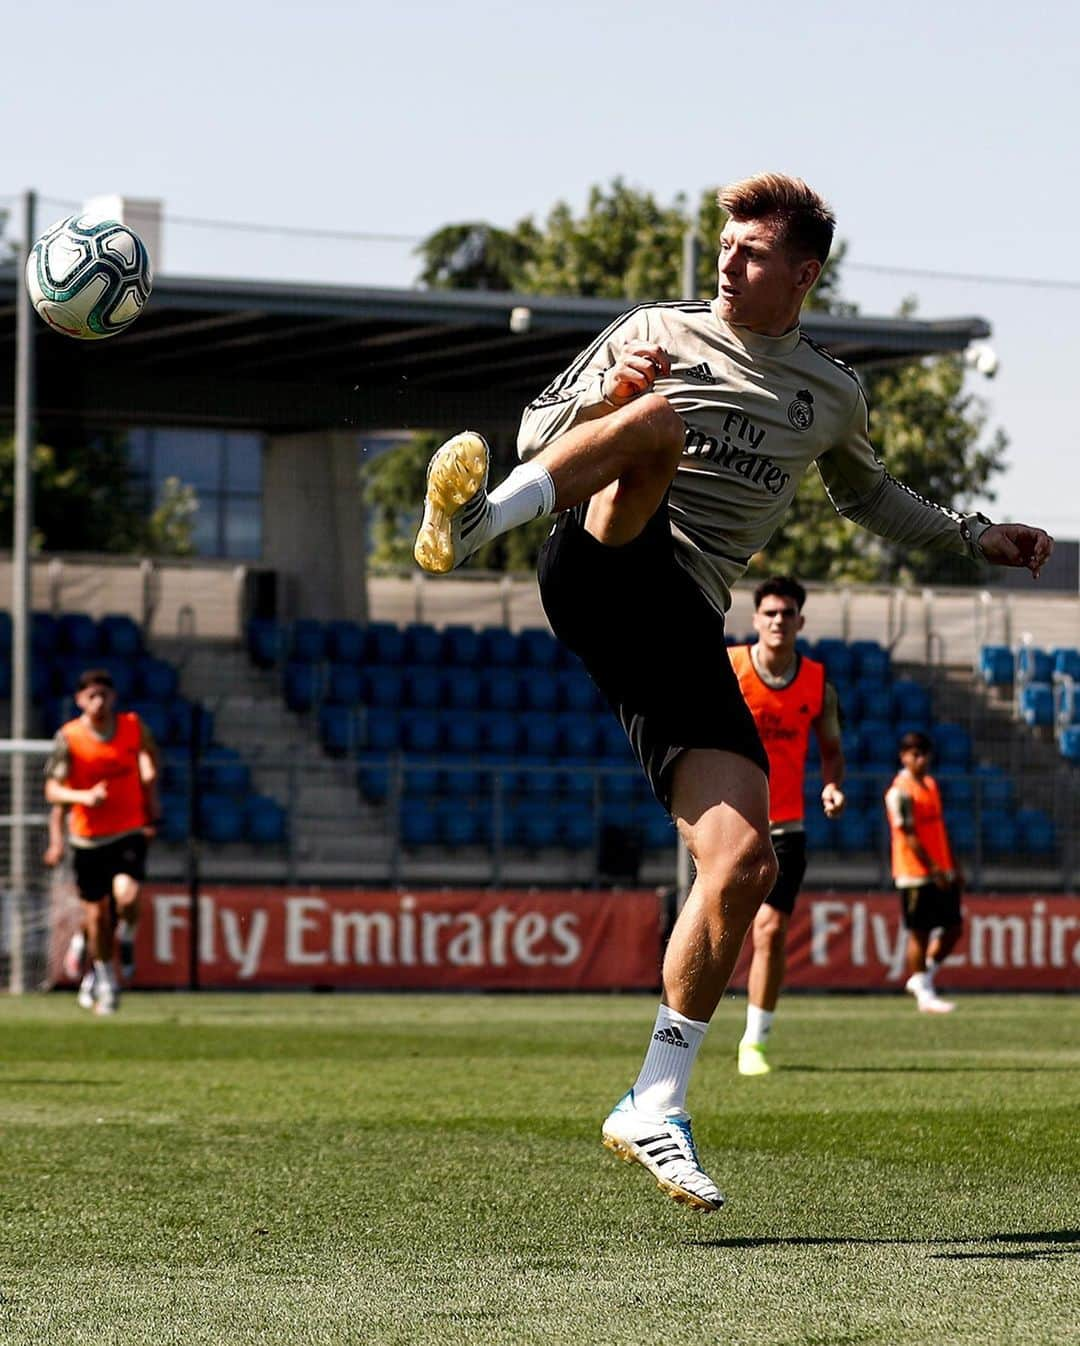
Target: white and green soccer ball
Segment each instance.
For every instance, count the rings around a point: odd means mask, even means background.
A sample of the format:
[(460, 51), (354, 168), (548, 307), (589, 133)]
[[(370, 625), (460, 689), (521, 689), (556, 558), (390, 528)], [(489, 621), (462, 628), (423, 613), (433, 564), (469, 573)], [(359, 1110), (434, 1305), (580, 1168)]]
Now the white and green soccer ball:
[(139, 237), (123, 223), (82, 214), (66, 218), (49, 227), (33, 246), (26, 263), (26, 283), (35, 310), (49, 326), (70, 337), (85, 340), (99, 340), (123, 332), (141, 313), (151, 292), (152, 276), (148, 251)]

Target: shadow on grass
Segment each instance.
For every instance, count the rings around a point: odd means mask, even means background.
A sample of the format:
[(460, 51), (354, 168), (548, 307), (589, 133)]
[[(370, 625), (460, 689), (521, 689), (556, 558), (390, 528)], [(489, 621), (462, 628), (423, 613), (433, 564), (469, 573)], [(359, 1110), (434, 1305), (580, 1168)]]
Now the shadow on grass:
[[(964, 1251), (930, 1254), (935, 1259), (962, 1259), (993, 1258), (1001, 1260), (1030, 1260), (1069, 1253), (1080, 1254), (1080, 1228), (1026, 1233), (1006, 1232), (975, 1238), (879, 1238), (851, 1236), (740, 1237), (710, 1240), (688, 1240), (687, 1245), (705, 1248), (752, 1249), (756, 1248), (783, 1247), (931, 1246), (952, 1245), (986, 1247), (988, 1251)], [(1051, 1244), (1059, 1246), (1047, 1248), (1025, 1248), (1015, 1251), (990, 1251), (990, 1246), (999, 1244)]]
[(5, 1087), (16, 1086), (61, 1088), (76, 1087), (86, 1089), (119, 1087), (122, 1082), (118, 1080), (86, 1079), (56, 1079), (29, 1077), (21, 1078), (17, 1077), (4, 1079)]
[(992, 1073), (996, 1075), (1008, 1073), (1071, 1073), (1076, 1070), (1074, 1066), (1004, 1066), (992, 1064), (982, 1065), (951, 1065), (937, 1064), (898, 1066), (838, 1066), (796, 1065), (783, 1064), (782, 1073), (814, 1073), (833, 1074), (840, 1073), (863, 1074)]

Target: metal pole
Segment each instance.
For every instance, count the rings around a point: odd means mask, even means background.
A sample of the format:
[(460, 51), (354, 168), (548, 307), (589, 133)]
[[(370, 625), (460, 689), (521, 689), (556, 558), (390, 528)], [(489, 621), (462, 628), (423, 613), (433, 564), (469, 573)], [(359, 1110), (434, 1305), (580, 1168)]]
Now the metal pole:
[(700, 244), (695, 230), (691, 228), (686, 231), (683, 240), (682, 265), (682, 289), (683, 297), (693, 299), (698, 297), (697, 273), (700, 254)]
[(201, 782), (200, 777), (202, 752), (203, 718), (201, 702), (195, 701), (192, 707), (191, 726), (191, 739), (189, 747), (187, 878), (189, 894), (189, 952), (188, 989), (196, 992), (200, 987), (199, 959), (201, 942), (200, 917), (201, 881)]
[[(30, 550), (33, 523), (32, 458), (35, 437), (34, 314), (20, 265), (16, 288), (16, 335), (14, 489), (14, 523), (12, 545), (12, 666), (11, 737), (17, 741), (28, 738), (30, 697), (30, 609), (31, 605)], [(10, 941), (10, 991), (17, 995), (25, 990), (24, 910), (27, 876), (27, 759), (18, 751), (11, 759), (11, 846), (9, 888), (11, 906)], [(33, 190), (23, 193), (23, 262), (36, 237), (36, 199)]]

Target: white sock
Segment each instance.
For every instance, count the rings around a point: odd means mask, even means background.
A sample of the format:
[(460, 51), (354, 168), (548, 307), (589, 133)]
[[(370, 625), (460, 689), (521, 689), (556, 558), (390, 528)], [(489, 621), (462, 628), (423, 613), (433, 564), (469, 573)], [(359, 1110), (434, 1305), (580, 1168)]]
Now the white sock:
[(910, 976), (906, 987), (918, 997), (924, 996), (928, 993), (927, 980), (927, 976), (925, 972), (918, 972)]
[(474, 550), (490, 540), (523, 524), (553, 511), (555, 500), (555, 486), (550, 474), (541, 464), (531, 462), (518, 465), (487, 497), (487, 508), (483, 520), (471, 531), (468, 541), (470, 548)]
[(637, 1080), (633, 1087), (635, 1108), (648, 1115), (660, 1117), (671, 1111), (684, 1109), (689, 1076), (708, 1023), (692, 1020), (661, 1004), (658, 1011), (651, 1040)]
[(93, 968), (94, 968), (95, 979), (100, 979), (104, 984), (111, 985), (113, 982), (112, 970), (110, 964), (102, 960), (94, 960)]
[(81, 959), (85, 953), (86, 941), (85, 933), (80, 929), (72, 935), (69, 944), (69, 949), (74, 957)]
[(926, 983), (929, 989), (933, 989), (933, 984), (936, 972), (941, 964), (936, 960), (931, 958), (927, 958), (925, 975)]
[(748, 1045), (764, 1045), (768, 1038), (771, 1028), (775, 1011), (767, 1011), (757, 1006), (747, 1003), (746, 1027), (740, 1043)]
[(92, 968), (84, 974), (80, 983), (80, 990), (87, 990), (92, 989), (95, 979), (95, 973)]

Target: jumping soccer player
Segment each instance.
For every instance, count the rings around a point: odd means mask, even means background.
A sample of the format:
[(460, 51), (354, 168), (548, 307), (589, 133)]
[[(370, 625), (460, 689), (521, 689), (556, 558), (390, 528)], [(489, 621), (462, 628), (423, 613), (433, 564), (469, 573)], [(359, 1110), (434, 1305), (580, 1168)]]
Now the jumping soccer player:
[(950, 1013), (956, 1006), (938, 995), (934, 983), (936, 970), (954, 949), (962, 933), (959, 875), (947, 834), (939, 788), (929, 773), (933, 745), (928, 735), (912, 731), (901, 738), (899, 748), (901, 769), (886, 792), (885, 803), (891, 834), (891, 863), (894, 883), (900, 896), (902, 921), (908, 932), (906, 958), (908, 977), (904, 988), (915, 997), (918, 1009), (927, 1013)]
[(770, 833), (778, 865), (778, 879), (755, 916), (752, 927), (752, 957), (747, 986), (748, 1002), (745, 1030), (738, 1049), (737, 1064), (741, 1075), (758, 1076), (771, 1072), (765, 1051), (784, 975), (787, 931), (806, 868), (806, 841), (804, 823), (804, 785), (807, 750), (811, 731), (816, 735), (820, 750), (822, 782), (821, 803), (826, 818), (838, 818), (846, 802), (841, 788), (845, 769), (836, 689), (827, 681), (823, 664), (798, 654), (795, 643), (806, 622), (802, 612), (806, 597), (804, 586), (789, 576), (775, 576), (759, 585), (754, 593), (756, 644), (730, 649), (731, 662), (768, 756)]
[(673, 817), (696, 865), (696, 877), (665, 952), (662, 1001), (639, 1077), (602, 1125), (603, 1142), (625, 1159), (643, 1164), (671, 1197), (702, 1211), (718, 1210), (724, 1199), (699, 1163), (684, 1104), (694, 1059), (757, 909), (776, 881), (777, 865), (769, 836), (768, 760), (725, 653), (724, 622), (731, 586), (776, 529), (806, 471), (815, 464), (838, 512), (892, 540), (1028, 568), (1036, 577), (1052, 552), (1052, 539), (1041, 529), (943, 510), (893, 479), (876, 457), (868, 436), (866, 403), (855, 374), (805, 337), (799, 329), (799, 312), (830, 254), (835, 218), (823, 200), (799, 179), (763, 173), (720, 191), (719, 203), (729, 216), (720, 240), (718, 297), (712, 302), (643, 303), (613, 324), (524, 411), (518, 438), (519, 466), (489, 495), (487, 444), (472, 431), (457, 435), (437, 450), (429, 464), (425, 506), (413, 553), (424, 570), (447, 573), (493, 537), (547, 512), (559, 515), (539, 561), (540, 592), (553, 630), (578, 655), (617, 714), (654, 791)]

